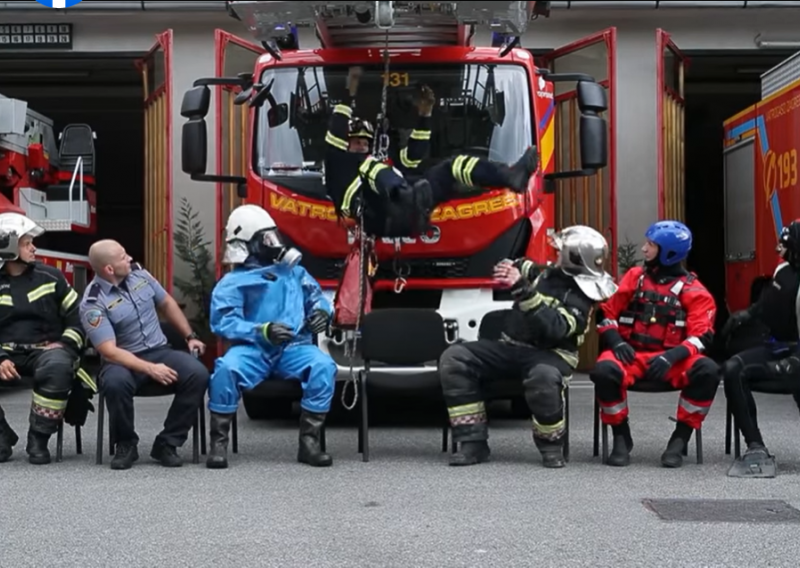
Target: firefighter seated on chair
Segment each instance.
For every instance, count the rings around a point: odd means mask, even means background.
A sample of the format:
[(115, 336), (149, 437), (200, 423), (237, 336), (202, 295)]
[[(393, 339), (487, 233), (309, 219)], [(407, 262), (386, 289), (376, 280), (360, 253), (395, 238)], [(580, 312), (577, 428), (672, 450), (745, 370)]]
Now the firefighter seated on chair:
[(285, 248), (273, 219), (263, 208), (253, 205), (244, 205), (232, 210), (226, 225), (226, 247), (223, 262), (234, 266), (217, 284), (212, 292), (210, 318), (211, 331), (232, 344), (225, 354), (217, 359), (209, 387), (210, 433), (211, 446), (207, 464), (208, 468), (227, 468), (228, 433), (243, 390), (251, 389), (267, 379), (299, 380), (303, 389), (297, 461), (314, 466), (331, 466), (332, 458), (321, 450), (321, 432), (333, 398), (337, 367), (333, 359), (313, 344), (313, 334), (325, 333), (333, 312), (319, 285), (298, 262), (302, 258), (298, 250)]
[(361, 67), (352, 67), (348, 76), (349, 101), (335, 106), (326, 137), (325, 173), (327, 191), (341, 217), (356, 218), (359, 202), (363, 208), (365, 232), (371, 236), (395, 238), (420, 236), (428, 230), (430, 216), (436, 206), (459, 196), (459, 187), (467, 188), (472, 196), (476, 188), (508, 188), (517, 193), (525, 193), (529, 180), (538, 167), (539, 159), (536, 147), (530, 147), (512, 167), (469, 155), (460, 155), (442, 161), (421, 174), (417, 169), (427, 154), (431, 134), (430, 125), (435, 99), (433, 90), (423, 86), (417, 106), (420, 118), (417, 126), (412, 132), (407, 146), (401, 150), (395, 168), (370, 153), (376, 134), (371, 122), (353, 115), (352, 103), (355, 99), (362, 71)]
[(755, 400), (751, 388), (760, 383), (782, 387), (788, 392), (792, 392), (795, 401), (800, 407), (800, 350), (798, 346), (798, 327), (800, 304), (800, 220), (795, 220), (782, 230), (777, 248), (783, 262), (776, 268), (771, 283), (762, 292), (758, 300), (749, 308), (733, 314), (720, 333), (726, 339), (745, 324), (753, 323), (766, 331), (763, 344), (737, 353), (723, 364), (724, 389), (728, 403), (746, 443), (746, 452), (730, 466), (728, 475), (732, 477), (773, 477), (777, 474), (774, 457), (766, 447), (757, 421)]
[(457, 466), (478, 464), (489, 460), (487, 416), (481, 386), (484, 381), (505, 377), (520, 377), (533, 420), (533, 440), (542, 457), (544, 468), (559, 468), (565, 465), (563, 452), (566, 430), (564, 402), (564, 389), (578, 362), (578, 351), (587, 330), (595, 303), (608, 298), (617, 290), (613, 280), (603, 269), (609, 251), (605, 238), (591, 227), (573, 226), (564, 229), (554, 242), (559, 251), (558, 262), (535, 277), (531, 260), (503, 261), (495, 267), (495, 277), (501, 286), (510, 287), (514, 303), (500, 340), (481, 340), (453, 345), (444, 352), (440, 360), (440, 376), (455, 443), (460, 443), (460, 450), (451, 457), (450, 465)]
[[(60, 423), (63, 419), (85, 343), (85, 338), (80, 321), (78, 294), (69, 284), (59, 269), (36, 262), (34, 238), (44, 233), (44, 229), (28, 218), (18, 213), (1, 213), (0, 218), (0, 321), (0, 381), (14, 381), (26, 376), (33, 377), (33, 390), (26, 449), (31, 464), (48, 464), (51, 460), (48, 444), (51, 435), (57, 432)], [(0, 462), (8, 461), (18, 440), (0, 407)]]
[(604, 348), (590, 377), (595, 385), (603, 424), (611, 425), (613, 432), (613, 448), (607, 463), (613, 466), (628, 466), (633, 443), (628, 419), (627, 388), (640, 381), (663, 383), (681, 391), (677, 411), (677, 424), (660, 461), (664, 467), (676, 468), (682, 466), (682, 455), (694, 430), (700, 428), (714, 400), (720, 382), (719, 367), (703, 353), (712, 344), (716, 307), (714, 299), (693, 273), (688, 272), (682, 264), (691, 249), (692, 235), (688, 227), (677, 221), (665, 220), (654, 223), (647, 231), (642, 251), (645, 259), (644, 267), (633, 267), (625, 274), (615, 295), (601, 306), (597, 313), (598, 330)]

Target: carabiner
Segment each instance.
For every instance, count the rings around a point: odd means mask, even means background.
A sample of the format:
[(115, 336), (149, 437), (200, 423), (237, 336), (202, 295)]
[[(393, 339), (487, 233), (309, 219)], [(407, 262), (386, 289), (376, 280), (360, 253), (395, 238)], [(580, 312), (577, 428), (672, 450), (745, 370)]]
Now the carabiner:
[(394, 288), (394, 293), (399, 294), (403, 291), (407, 283), (406, 279), (402, 277), (398, 277), (395, 281)]

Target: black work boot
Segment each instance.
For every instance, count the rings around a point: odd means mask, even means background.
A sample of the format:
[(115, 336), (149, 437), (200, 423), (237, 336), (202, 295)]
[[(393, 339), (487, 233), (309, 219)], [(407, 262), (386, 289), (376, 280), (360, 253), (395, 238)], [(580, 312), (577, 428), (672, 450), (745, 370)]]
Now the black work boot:
[(29, 457), (29, 463), (39, 465), (49, 464), (51, 461), (51, 457), (48, 446), (50, 435), (36, 431), (28, 430), (26, 451)]
[(110, 468), (114, 470), (126, 470), (131, 468), (134, 462), (136, 462), (139, 458), (137, 445), (129, 442), (120, 442), (115, 445), (115, 453), (110, 465)]
[(326, 415), (321, 413), (312, 413), (302, 409), (300, 418), (299, 439), (299, 445), (297, 459), (298, 462), (307, 464), (316, 467), (327, 467), (333, 464), (331, 456), (321, 450), (321, 432), (325, 421)]
[(563, 454), (563, 436), (556, 440), (547, 440), (534, 436), (534, 441), (536, 446), (541, 454), (543, 467), (548, 468), (562, 468), (566, 466), (566, 461)]
[(6, 462), (10, 459), (13, 453), (13, 447), (20, 441), (18, 436), (5, 419), (2, 408), (0, 408), (0, 463)]
[(613, 440), (613, 445), (612, 450), (607, 459), (607, 465), (618, 467), (624, 467), (630, 465), (630, 454), (633, 448), (633, 443), (629, 423), (626, 418), (622, 424), (612, 426)]
[(413, 194), (414, 206), (417, 216), (418, 230), (422, 233), (427, 232), (430, 226), (430, 217), (434, 208), (433, 192), (430, 184), (428, 180), (423, 178), (414, 183), (413, 188)]
[(491, 452), (487, 441), (469, 441), (461, 442), (458, 451), (451, 455), (449, 463), (450, 466), (465, 466), (478, 464), (490, 461)]
[(150, 454), (151, 458), (157, 461), (164, 467), (180, 467), (183, 465), (183, 461), (177, 453), (177, 448), (164, 442), (160, 438), (156, 438)]
[(536, 146), (529, 147), (521, 158), (512, 166), (508, 170), (507, 176), (510, 189), (516, 193), (526, 193), (530, 178), (537, 170), (539, 163), (539, 155)]
[(210, 412), (210, 444), (209, 453), (206, 464), (207, 468), (216, 469), (223, 469), (228, 467), (227, 450), (229, 439), (229, 431), (234, 414), (221, 414)]
[(678, 468), (682, 466), (683, 460), (683, 453), (687, 446), (693, 430), (690, 426), (679, 422), (676, 427), (669, 441), (666, 449), (661, 457), (661, 462), (664, 467), (673, 468)]

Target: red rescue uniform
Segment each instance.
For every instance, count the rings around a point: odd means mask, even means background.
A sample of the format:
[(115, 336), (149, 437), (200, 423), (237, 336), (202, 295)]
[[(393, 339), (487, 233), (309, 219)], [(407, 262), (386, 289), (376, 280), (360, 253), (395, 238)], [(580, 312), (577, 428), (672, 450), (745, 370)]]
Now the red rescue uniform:
[(635, 360), (629, 364), (620, 361), (610, 349), (601, 353), (597, 364), (614, 364), (622, 374), (619, 400), (600, 400), (602, 422), (611, 425), (621, 424), (628, 415), (626, 389), (643, 378), (651, 360), (680, 345), (689, 351), (688, 357), (672, 365), (663, 380), (676, 389), (683, 389), (680, 395), (677, 420), (698, 429), (707, 414), (714, 397), (705, 388), (691, 396), (692, 370), (696, 367), (708, 367), (711, 362), (703, 353), (707, 345), (711, 343), (716, 312), (716, 304), (712, 296), (692, 272), (658, 281), (640, 267), (634, 267), (625, 274), (615, 295), (600, 306), (603, 319), (597, 324), (600, 334), (617, 328), (620, 336), (636, 351)]

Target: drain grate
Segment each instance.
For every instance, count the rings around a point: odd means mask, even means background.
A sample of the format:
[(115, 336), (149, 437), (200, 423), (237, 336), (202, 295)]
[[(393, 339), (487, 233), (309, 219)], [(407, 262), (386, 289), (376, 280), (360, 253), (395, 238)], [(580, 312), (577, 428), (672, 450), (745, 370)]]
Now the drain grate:
[(800, 523), (800, 511), (783, 500), (727, 500), (705, 499), (643, 499), (643, 505), (657, 515), (661, 520), (685, 522), (768, 523)]

